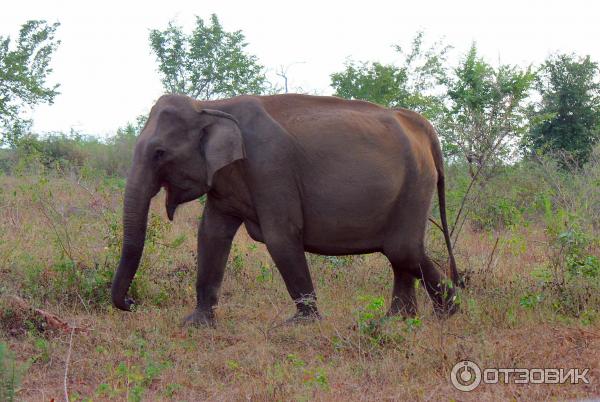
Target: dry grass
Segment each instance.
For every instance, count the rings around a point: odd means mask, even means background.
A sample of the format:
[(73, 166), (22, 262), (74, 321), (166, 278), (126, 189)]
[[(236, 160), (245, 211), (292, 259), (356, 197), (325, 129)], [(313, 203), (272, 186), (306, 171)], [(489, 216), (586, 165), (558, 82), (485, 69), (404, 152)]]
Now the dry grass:
[[(122, 193), (118, 186), (97, 181), (80, 186), (74, 180), (2, 177), (0, 220), (0, 292), (20, 295), (31, 303), (89, 331), (74, 334), (67, 386), (72, 400), (359, 400), (561, 400), (600, 396), (600, 328), (598, 291), (587, 298), (585, 314), (568, 316), (555, 309), (549, 292), (541, 303), (526, 307), (521, 300), (530, 292), (539, 290), (530, 272), (548, 264), (548, 243), (540, 225), (533, 224), (519, 230), (494, 233), (466, 231), (456, 251), (460, 265), (470, 271), (470, 286), (461, 294), (462, 310), (446, 322), (436, 320), (424, 292), (419, 288), (420, 320), (384, 322), (365, 330), (368, 321), (362, 315), (380, 295), (389, 303), (392, 274), (386, 259), (379, 255), (336, 259), (308, 256), (324, 320), (316, 323), (293, 326), (280, 325), (294, 311), (287, 292), (263, 245), (254, 243), (243, 230), (237, 235), (224, 280), (215, 329), (181, 329), (180, 320), (194, 305), (195, 232), (202, 205), (193, 202), (178, 209), (174, 225), (166, 223), (162, 195), (152, 202), (154, 237), (146, 252), (137, 280), (137, 311), (129, 314), (114, 310), (103, 298), (107, 289), (87, 289), (103, 281), (87, 282), (82, 279), (64, 280), (64, 271), (84, 273), (99, 272), (115, 263)], [(42, 328), (28, 315), (17, 314), (4, 302), (1, 340), (28, 366), (17, 395), (19, 400), (62, 400), (65, 363), (70, 335)], [(453, 365), (463, 359), (474, 360), (483, 367), (568, 367), (590, 368), (590, 385), (482, 385), (470, 394), (456, 391), (448, 378)], [(498, 237), (498, 246), (490, 263), (490, 255)], [(377, 319), (384, 311), (375, 308), (372, 312)]]

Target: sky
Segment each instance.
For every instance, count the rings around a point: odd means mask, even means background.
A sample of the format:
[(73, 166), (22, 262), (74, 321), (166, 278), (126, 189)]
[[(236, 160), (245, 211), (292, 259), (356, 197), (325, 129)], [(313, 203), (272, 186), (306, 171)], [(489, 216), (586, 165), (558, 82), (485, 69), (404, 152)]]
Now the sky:
[(600, 2), (589, 0), (551, 1), (507, 0), (499, 1), (443, 0), (384, 1), (380, 0), (346, 1), (309, 0), (297, 1), (205, 1), (201, 0), (137, 1), (86, 1), (18, 0), (4, 3), (0, 17), (0, 35), (16, 37), (20, 25), (31, 18), (61, 23), (56, 34), (61, 43), (52, 60), (53, 73), (47, 82), (61, 84), (54, 104), (37, 106), (33, 111), (34, 131), (38, 133), (75, 130), (105, 138), (141, 114), (147, 114), (154, 102), (163, 92), (155, 59), (150, 50), (148, 38), (150, 29), (164, 29), (170, 20), (175, 20), (189, 32), (193, 29), (196, 15), (206, 20), (214, 12), (227, 31), (242, 30), (249, 44), (247, 48), (267, 68), (269, 77), (275, 82), (277, 68), (287, 68), (290, 88), (323, 95), (331, 95), (330, 74), (341, 70), (348, 59), (391, 63), (399, 60), (392, 46), (398, 44), (407, 48), (416, 32), (424, 30), (427, 42), (441, 39), (454, 47), (449, 62), (457, 62), (475, 40), (481, 55), (489, 62), (526, 66), (539, 63), (552, 53), (565, 52), (591, 56), (593, 60), (600, 61)]

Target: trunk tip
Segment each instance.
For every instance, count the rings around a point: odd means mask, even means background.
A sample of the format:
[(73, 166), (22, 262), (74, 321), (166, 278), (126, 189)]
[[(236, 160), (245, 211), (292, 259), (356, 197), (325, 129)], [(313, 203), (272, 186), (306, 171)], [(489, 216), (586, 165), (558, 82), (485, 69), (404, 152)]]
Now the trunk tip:
[(133, 299), (129, 297), (117, 297), (113, 296), (112, 301), (114, 306), (119, 309), (125, 311), (131, 311), (131, 308), (135, 303)]

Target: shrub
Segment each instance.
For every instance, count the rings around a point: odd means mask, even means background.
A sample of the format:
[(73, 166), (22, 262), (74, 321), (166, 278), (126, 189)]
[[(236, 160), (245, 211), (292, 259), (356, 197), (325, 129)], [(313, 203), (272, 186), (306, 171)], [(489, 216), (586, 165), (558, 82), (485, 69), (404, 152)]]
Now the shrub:
[(16, 395), (22, 374), (25, 370), (24, 366), (18, 364), (15, 360), (14, 356), (6, 344), (0, 341), (0, 400), (10, 402), (16, 400)]

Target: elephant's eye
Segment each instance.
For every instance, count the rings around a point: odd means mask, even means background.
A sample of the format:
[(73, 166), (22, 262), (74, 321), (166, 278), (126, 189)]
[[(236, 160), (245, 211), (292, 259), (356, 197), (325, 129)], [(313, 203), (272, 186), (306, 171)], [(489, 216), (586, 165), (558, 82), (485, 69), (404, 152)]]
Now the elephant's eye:
[(165, 150), (161, 149), (157, 149), (154, 154), (153, 159), (156, 161), (160, 161), (163, 157), (165, 153)]

